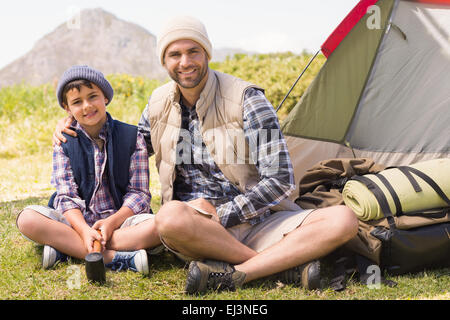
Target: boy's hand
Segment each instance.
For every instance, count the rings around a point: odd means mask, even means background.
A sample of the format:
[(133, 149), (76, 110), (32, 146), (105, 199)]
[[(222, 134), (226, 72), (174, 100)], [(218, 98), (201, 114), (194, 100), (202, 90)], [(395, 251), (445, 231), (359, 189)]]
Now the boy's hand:
[(59, 120), (57, 123), (52, 139), (53, 146), (62, 144), (60, 143), (62, 142), (66, 143), (66, 139), (62, 134), (63, 132), (71, 136), (76, 137), (77, 133), (69, 128), (74, 119), (70, 116), (67, 117)]
[(111, 237), (115, 229), (108, 219), (101, 219), (96, 221), (92, 227), (92, 228), (96, 230), (100, 230), (101, 234), (102, 234), (102, 238), (101, 242), (102, 248), (105, 248), (107, 242)]
[(83, 242), (88, 253), (93, 252), (93, 246), (95, 240), (102, 242), (102, 235), (99, 234), (98, 231), (92, 228), (87, 224), (81, 211), (75, 208), (76, 209), (71, 209), (64, 212), (65, 217), (73, 228), (78, 234), (81, 238)]
[[(82, 238), (88, 252), (89, 253), (93, 252), (94, 248), (94, 241), (97, 240), (101, 243), (103, 242), (102, 237), (98, 232), (98, 231), (93, 228), (88, 227), (90, 228), (86, 228), (83, 232)], [(102, 250), (103, 252), (103, 248), (102, 246)]]

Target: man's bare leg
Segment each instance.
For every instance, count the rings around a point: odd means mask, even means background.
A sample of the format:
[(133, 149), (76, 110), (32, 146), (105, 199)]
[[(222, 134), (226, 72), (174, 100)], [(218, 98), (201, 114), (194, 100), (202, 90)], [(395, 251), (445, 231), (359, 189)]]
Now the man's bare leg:
[(177, 201), (171, 201), (163, 206), (156, 215), (156, 225), (159, 233), (167, 245), (184, 255), (197, 259), (201, 259), (205, 258), (223, 261), (233, 264), (241, 263), (256, 255), (257, 253), (237, 240), (219, 223), (209, 219), (198, 213), (193, 209), (184, 203)]
[(235, 269), (246, 273), (246, 282), (277, 273), (317, 259), (324, 256), (354, 237), (357, 233), (358, 223), (354, 214), (348, 207), (340, 206), (318, 209), (305, 219), (301, 226), (288, 234), (279, 242), (259, 253), (242, 244), (232, 236), (219, 224), (204, 218), (188, 206), (180, 202), (172, 202), (161, 208), (156, 217), (156, 224), (161, 235), (169, 246), (184, 254), (199, 260), (205, 258), (228, 262), (235, 265)]
[(287, 234), (282, 240), (241, 264), (234, 267), (238, 270), (246, 273), (246, 282), (280, 272), (322, 257), (331, 252), (355, 236), (357, 232), (358, 224), (357, 220), (353, 212), (348, 208), (344, 206), (336, 206), (327, 208), (318, 209), (306, 218), (300, 227)]

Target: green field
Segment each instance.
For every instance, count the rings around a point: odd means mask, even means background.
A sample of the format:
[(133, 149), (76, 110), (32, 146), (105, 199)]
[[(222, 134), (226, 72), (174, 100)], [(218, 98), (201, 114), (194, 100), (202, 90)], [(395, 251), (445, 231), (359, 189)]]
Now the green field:
[[(37, 87), (21, 85), (0, 89), (0, 286), (0, 299), (24, 300), (61, 300), (107, 299), (128, 300), (154, 299), (165, 300), (206, 299), (256, 300), (357, 299), (399, 299), (403, 300), (428, 299), (450, 300), (450, 269), (443, 269), (387, 278), (399, 283), (395, 288), (383, 286), (374, 290), (351, 278), (345, 291), (336, 293), (329, 289), (310, 291), (282, 284), (275, 279), (262, 279), (249, 284), (236, 292), (210, 293), (204, 296), (186, 296), (183, 292), (187, 266), (169, 253), (151, 257), (151, 273), (147, 277), (131, 272), (108, 272), (106, 286), (97, 286), (87, 282), (82, 261), (73, 260), (46, 271), (41, 268), (41, 258), (42, 248), (24, 239), (19, 233), (15, 225), (16, 215), (26, 206), (32, 204), (45, 204), (54, 190), (50, 184), (51, 166), (51, 136), (57, 121), (66, 114), (57, 104), (54, 85), (49, 84)], [(220, 63), (211, 63), (212, 68), (232, 74), (262, 86), (273, 105), (277, 106), (309, 59), (308, 55), (299, 56), (287, 53), (276, 55), (238, 56)], [(107, 108), (114, 118), (136, 125), (150, 93), (160, 85), (158, 81), (121, 75), (109, 75), (109, 79), (115, 90), (115, 98)], [(325, 60), (321, 56), (304, 77), (280, 111), (279, 115), (282, 120), (307, 87)], [(152, 207), (155, 212), (159, 210), (160, 195), (160, 185), (153, 158), (150, 158)]]

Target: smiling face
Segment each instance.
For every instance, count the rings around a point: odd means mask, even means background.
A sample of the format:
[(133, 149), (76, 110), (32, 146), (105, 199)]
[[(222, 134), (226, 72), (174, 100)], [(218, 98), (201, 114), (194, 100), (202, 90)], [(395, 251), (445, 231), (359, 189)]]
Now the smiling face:
[(202, 85), (206, 81), (208, 70), (208, 57), (202, 46), (196, 42), (191, 40), (177, 40), (170, 44), (167, 48), (164, 55), (164, 65), (170, 76), (180, 87), (187, 89), (192, 89)]
[(83, 84), (74, 87), (68, 90), (66, 94), (66, 99), (67, 103), (65, 106), (66, 111), (75, 118), (80, 125), (86, 130), (91, 137), (97, 137), (106, 120), (106, 105), (108, 101), (101, 90), (101, 89), (91, 82), (90, 86)]

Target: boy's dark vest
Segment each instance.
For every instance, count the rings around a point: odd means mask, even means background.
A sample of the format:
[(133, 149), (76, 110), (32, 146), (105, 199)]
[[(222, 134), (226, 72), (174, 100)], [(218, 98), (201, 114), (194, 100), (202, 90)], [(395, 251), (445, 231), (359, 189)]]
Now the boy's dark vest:
[[(131, 157), (136, 148), (137, 132), (137, 127), (112, 119), (108, 113), (107, 116), (108, 126), (106, 151), (107, 149), (107, 161), (105, 171), (108, 176), (110, 188), (110, 192), (114, 200), (114, 203), (117, 210), (122, 206), (129, 182), (129, 170)], [(63, 151), (69, 159), (75, 181), (78, 187), (78, 194), (86, 203), (87, 208), (94, 192), (95, 184), (95, 175), (94, 148), (90, 139), (80, 131), (77, 130), (77, 137), (72, 137), (68, 135), (64, 134), (67, 139), (66, 143), (62, 144)], [(56, 192), (49, 201), (48, 206), (53, 208), (53, 203)]]

